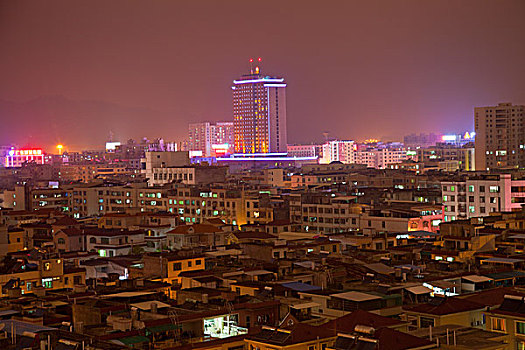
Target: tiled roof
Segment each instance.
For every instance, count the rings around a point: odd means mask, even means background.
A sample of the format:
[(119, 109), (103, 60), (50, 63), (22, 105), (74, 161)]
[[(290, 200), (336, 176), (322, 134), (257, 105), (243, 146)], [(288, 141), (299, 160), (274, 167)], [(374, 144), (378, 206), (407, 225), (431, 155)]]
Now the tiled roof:
[(475, 293), (467, 294), (467, 296), (462, 299), (478, 303), (484, 305), (489, 306), (500, 305), (504, 300), (505, 295), (525, 296), (525, 294), (517, 291), (509, 287), (499, 287)]
[(84, 234), (88, 235), (99, 236), (107, 237), (114, 236), (128, 236), (133, 235), (144, 234), (144, 230), (134, 230), (114, 229), (92, 228), (87, 228), (83, 230)]
[(75, 228), (65, 228), (57, 232), (62, 232), (66, 234), (68, 236), (82, 236), (83, 234), (82, 230)]
[(288, 219), (284, 219), (282, 220), (274, 220), (266, 224), (268, 226), (282, 226), (289, 225), (291, 224), (289, 220)]
[(482, 304), (472, 301), (462, 299), (458, 298), (435, 298), (433, 302), (415, 305), (413, 306), (405, 306), (403, 309), (410, 312), (415, 312), (427, 314), (438, 315), (446, 315), (463, 312), (484, 309), (486, 306)]
[(374, 338), (378, 339), (378, 350), (400, 350), (411, 349), (429, 346), (435, 344), (426, 339), (421, 338), (388, 328), (381, 328), (374, 333)]
[(233, 235), (239, 239), (275, 239), (277, 238), (273, 235), (269, 234), (265, 232), (251, 231), (246, 232), (244, 231), (240, 231), (238, 232), (234, 232)]
[(225, 222), (222, 220), (218, 218), (212, 218), (210, 219), (206, 219), (206, 222), (210, 223), (208, 224), (223, 226), (221, 225), (225, 225)]
[(63, 216), (55, 221), (52, 225), (57, 226), (69, 226), (78, 225), (79, 223), (78, 221), (68, 216)]
[(193, 225), (183, 225), (179, 226), (174, 229), (167, 232), (167, 233), (176, 234), (187, 234), (191, 232), (192, 229), (195, 233), (206, 233), (221, 232), (223, 231), (215, 226), (206, 224), (195, 224)]
[(248, 337), (248, 339), (266, 344), (269, 344), (281, 346), (286, 346), (303, 343), (315, 340), (320, 340), (335, 337), (336, 335), (335, 331), (322, 326), (314, 326), (302, 323), (298, 323), (288, 329), (283, 329), (263, 328), (260, 333)]
[(405, 322), (399, 320), (371, 313), (367, 311), (358, 309), (350, 314), (343, 316), (331, 321), (324, 325), (325, 327), (334, 329), (338, 332), (353, 332), (356, 325), (363, 325), (377, 329), (385, 327), (389, 327), (401, 325)]

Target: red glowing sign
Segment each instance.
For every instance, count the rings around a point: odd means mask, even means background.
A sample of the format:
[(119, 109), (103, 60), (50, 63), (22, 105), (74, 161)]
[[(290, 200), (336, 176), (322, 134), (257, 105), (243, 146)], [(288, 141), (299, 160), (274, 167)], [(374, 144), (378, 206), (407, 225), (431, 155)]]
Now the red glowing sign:
[(12, 150), (9, 152), (11, 156), (41, 156), (44, 154), (43, 153), (42, 149), (22, 149), (18, 150)]
[(44, 154), (43, 150), (39, 148), (35, 149), (13, 149), (15, 148), (9, 150), (7, 155), (5, 159), (5, 167), (17, 167), (21, 166), (24, 162), (35, 162), (38, 164), (44, 164)]

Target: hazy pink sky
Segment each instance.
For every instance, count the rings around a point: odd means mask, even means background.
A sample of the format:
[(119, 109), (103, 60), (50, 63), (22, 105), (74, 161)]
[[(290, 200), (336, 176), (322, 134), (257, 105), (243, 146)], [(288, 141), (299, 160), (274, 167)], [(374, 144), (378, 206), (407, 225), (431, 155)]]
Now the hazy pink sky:
[(177, 1), (85, 0), (0, 1), (0, 142), (50, 146), (59, 141), (74, 147), (100, 147), (111, 130), (117, 139), (146, 136), (179, 141), (187, 135), (187, 123), (192, 121), (232, 119), (230, 82), (247, 71), (249, 57), (263, 57), (263, 73), (285, 77), (288, 83), (288, 129), (290, 142), (320, 141), (324, 130), (336, 138), (363, 139), (371, 137), (399, 137), (412, 132), (451, 132), (473, 129), (473, 106), (504, 102), (525, 103), (525, 1), (442, 0), (436, 1), (317, 1), (293, 0), (257, 1), (199, 0)]

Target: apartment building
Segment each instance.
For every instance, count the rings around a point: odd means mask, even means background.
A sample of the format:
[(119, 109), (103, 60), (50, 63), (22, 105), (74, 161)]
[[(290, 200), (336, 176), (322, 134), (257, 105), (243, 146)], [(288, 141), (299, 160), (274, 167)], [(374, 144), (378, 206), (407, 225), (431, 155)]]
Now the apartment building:
[(476, 170), (485, 170), (497, 168), (521, 168), (525, 167), (525, 105), (513, 105), (510, 103), (500, 103), (496, 106), (476, 107), (474, 111), (474, 115), (476, 136), (475, 142), (476, 156)]
[(421, 230), (433, 232), (437, 232), (443, 217), (441, 206), (437, 205), (418, 203), (398, 203), (394, 206), (385, 205), (373, 207), (356, 203), (356, 197), (350, 196), (329, 196), (318, 193), (290, 194), (290, 220), (294, 223), (300, 223), (304, 231), (326, 233), (337, 233), (351, 231), (360, 231), (368, 235), (372, 235), (382, 232), (403, 232)]
[(167, 197), (170, 187), (148, 187), (143, 183), (139, 183), (128, 185), (115, 185), (111, 183), (96, 183), (82, 186), (75, 186), (69, 189), (68, 193), (69, 203), (69, 212), (76, 217), (92, 216), (96, 216), (114, 212), (125, 212), (130, 209), (137, 208), (141, 211), (167, 211)]
[(346, 164), (356, 163), (355, 153), (357, 146), (355, 142), (350, 140), (334, 140), (326, 143), (322, 145), (322, 156), (319, 161), (322, 164), (328, 164), (332, 162), (340, 162)]
[(268, 223), (274, 220), (274, 211), (282, 204), (282, 200), (278, 199), (274, 201), (268, 191), (261, 191), (253, 189), (240, 189), (235, 187), (223, 186), (189, 186), (179, 185), (168, 198), (168, 211), (180, 216), (181, 221), (188, 223), (203, 223), (207, 220), (212, 219), (219, 219), (227, 224), (239, 226), (247, 224), (255, 225)]
[(483, 174), (485, 175), (464, 176), (455, 180), (441, 182), (445, 216), (443, 220), (448, 221), (459, 219), (483, 216), (487, 216), (491, 213), (501, 211), (506, 212), (520, 209), (525, 203), (525, 179), (517, 175), (507, 174)]
[(203, 184), (224, 182), (228, 171), (228, 167), (222, 166), (209, 166), (199, 165), (197, 166), (169, 167), (160, 167), (152, 169), (152, 176), (154, 177), (148, 179), (148, 184), (155, 186), (162, 185), (173, 182), (178, 182), (186, 184)]
[(468, 145), (463, 147), (458, 147), (451, 145), (441, 145), (433, 147), (421, 148), (417, 149), (417, 158), (418, 162), (422, 162), (426, 165), (438, 162), (456, 163), (452, 171), (461, 170), (472, 171), (476, 169), (475, 164), (475, 151), (474, 147), (468, 147)]

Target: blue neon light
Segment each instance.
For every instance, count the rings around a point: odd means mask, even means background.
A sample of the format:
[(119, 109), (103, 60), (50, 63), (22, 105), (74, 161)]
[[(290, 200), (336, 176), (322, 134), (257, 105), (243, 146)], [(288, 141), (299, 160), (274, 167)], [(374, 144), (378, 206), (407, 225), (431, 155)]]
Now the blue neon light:
[(288, 85), (286, 84), (282, 83), (284, 84), (264, 84), (264, 87), (285, 87)]
[(280, 153), (274, 152), (276, 153), (236, 153), (231, 156), (234, 157), (244, 157), (263, 156), (285, 156), (289, 153), (283, 152), (285, 153)]

